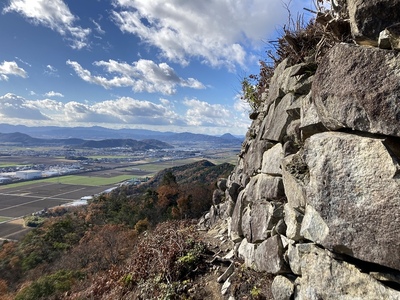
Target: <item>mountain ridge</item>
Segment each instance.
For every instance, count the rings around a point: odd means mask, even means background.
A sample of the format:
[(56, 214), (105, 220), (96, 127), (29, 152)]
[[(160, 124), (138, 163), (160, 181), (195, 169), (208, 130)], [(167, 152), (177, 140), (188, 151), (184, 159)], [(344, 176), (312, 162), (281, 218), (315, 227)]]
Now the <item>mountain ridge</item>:
[(115, 139), (93, 140), (86, 140), (77, 138), (59, 139), (50, 139), (34, 138), (27, 134), (19, 132), (13, 133), (0, 133), (0, 143), (24, 146), (29, 146), (48, 145), (57, 146), (55, 145), (88, 148), (105, 148), (126, 147), (130, 147), (135, 150), (163, 149), (174, 148), (172, 145), (155, 139), (148, 139), (140, 141), (131, 139)]
[(98, 126), (88, 127), (58, 127), (56, 126), (30, 127), (23, 125), (13, 125), (2, 123), (0, 126), (0, 132), (5, 134), (18, 132), (29, 135), (33, 138), (52, 139), (67, 139), (76, 138), (86, 140), (124, 139), (144, 140), (153, 139), (171, 144), (184, 145), (189, 145), (192, 143), (204, 143), (212, 145), (240, 146), (244, 139), (244, 136), (237, 137), (229, 133), (226, 133), (221, 136), (217, 136), (204, 134), (185, 132), (175, 133), (177, 132), (166, 132), (143, 129), (130, 129), (126, 128), (120, 129), (112, 129)]

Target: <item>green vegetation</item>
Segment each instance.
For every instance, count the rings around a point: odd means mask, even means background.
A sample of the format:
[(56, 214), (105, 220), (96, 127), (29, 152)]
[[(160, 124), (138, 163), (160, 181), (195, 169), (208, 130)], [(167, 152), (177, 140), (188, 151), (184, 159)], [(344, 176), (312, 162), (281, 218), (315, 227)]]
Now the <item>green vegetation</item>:
[(253, 111), (258, 111), (259, 108), (262, 102), (261, 100), (261, 96), (258, 95), (257, 85), (254, 84), (253, 79), (250, 74), (250, 77), (245, 77), (242, 81), (241, 83), (242, 87), (242, 100), (246, 101), (250, 106)]
[(25, 226), (32, 227), (37, 227), (43, 224), (45, 220), (43, 217), (35, 216), (26, 216), (28, 217), (24, 217), (24, 222)]
[(69, 291), (75, 282), (84, 278), (83, 274), (79, 272), (73, 271), (60, 270), (54, 274), (45, 276), (42, 277), (25, 288), (20, 291), (16, 296), (15, 300), (28, 300), (47, 299), (51, 296), (54, 297), (59, 296), (63, 293)]
[(251, 289), (250, 294), (253, 297), (251, 298), (258, 299), (261, 295), (261, 289), (256, 286), (255, 286)]

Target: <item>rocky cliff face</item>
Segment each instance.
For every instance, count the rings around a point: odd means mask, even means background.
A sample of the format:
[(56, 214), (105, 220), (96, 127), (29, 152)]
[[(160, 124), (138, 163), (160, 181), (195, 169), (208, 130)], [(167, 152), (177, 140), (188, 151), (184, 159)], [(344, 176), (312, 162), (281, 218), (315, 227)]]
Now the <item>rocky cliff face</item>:
[[(263, 95), (263, 103), (248, 133), (234, 171), (227, 180), (219, 183), (219, 197), (201, 224), (211, 225), (221, 219), (227, 223), (229, 237), (235, 244), (235, 256), (244, 260), (246, 267), (276, 275), (271, 288), (275, 299), (400, 299), (400, 53), (396, 50), (398, 38), (391, 31), (399, 21), (400, 1), (368, 1), (348, 0), (332, 2), (341, 11), (337, 15), (348, 16), (354, 43), (338, 43), (319, 61), (316, 72), (301, 71), (313, 69), (314, 59), (294, 66), (286, 59), (276, 68), (268, 92)], [(359, 40), (368, 40), (368, 46)]]

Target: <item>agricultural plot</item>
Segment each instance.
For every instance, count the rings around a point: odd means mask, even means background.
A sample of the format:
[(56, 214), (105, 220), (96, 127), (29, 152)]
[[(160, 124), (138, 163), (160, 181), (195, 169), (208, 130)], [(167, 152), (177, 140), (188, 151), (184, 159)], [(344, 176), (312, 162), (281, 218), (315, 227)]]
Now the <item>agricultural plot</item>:
[(72, 202), (79, 199), (84, 196), (93, 195), (101, 192), (109, 187), (99, 186), (73, 185), (69, 184), (53, 183), (40, 181), (28, 186), (4, 189), (0, 190), (0, 217), (5, 218), (18, 218), (44, 209)]
[(11, 219), (12, 218), (6, 217), (0, 217), (0, 223), (5, 222)]
[(119, 182), (127, 179), (131, 179), (133, 175), (122, 175), (116, 172), (120, 175), (114, 176), (110, 174), (105, 174), (101, 177), (91, 173), (86, 174), (86, 176), (81, 176), (74, 175), (30, 181), (2, 186), (0, 188), (0, 238), (9, 238), (16, 239), (28, 231), (20, 224), (14, 221), (8, 222), (6, 221), (17, 219), (22, 217), (44, 209), (70, 203), (83, 197), (98, 194), (114, 186)]
[(110, 177), (85, 176), (75, 175), (70, 175), (68, 176), (62, 176), (64, 177), (46, 179), (45, 181), (51, 183), (56, 183), (70, 185), (79, 185), (90, 186), (94, 187), (99, 186), (113, 185), (113, 184), (127, 180), (132, 179), (132, 175), (122, 175)]

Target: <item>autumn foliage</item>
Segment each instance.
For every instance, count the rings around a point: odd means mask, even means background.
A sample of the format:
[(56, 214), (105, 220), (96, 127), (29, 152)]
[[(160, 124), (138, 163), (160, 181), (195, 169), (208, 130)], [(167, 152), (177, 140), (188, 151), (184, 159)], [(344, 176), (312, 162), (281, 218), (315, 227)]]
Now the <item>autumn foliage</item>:
[(199, 181), (188, 182), (187, 177), (181, 175), (188, 171), (183, 168), (167, 170), (148, 186), (123, 186), (108, 194), (100, 195), (85, 207), (49, 210), (48, 215), (44, 222), (29, 233), (19, 242), (3, 242), (0, 246), (0, 299), (154, 299), (169, 294), (184, 295), (189, 287), (181, 282), (191, 276), (205, 247), (198, 241), (194, 225), (196, 219), (209, 209), (216, 180), (230, 172), (232, 168), (221, 167), (203, 163), (191, 166), (190, 174)]

